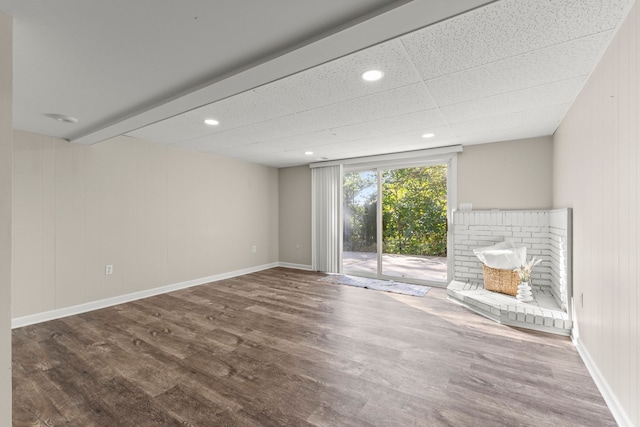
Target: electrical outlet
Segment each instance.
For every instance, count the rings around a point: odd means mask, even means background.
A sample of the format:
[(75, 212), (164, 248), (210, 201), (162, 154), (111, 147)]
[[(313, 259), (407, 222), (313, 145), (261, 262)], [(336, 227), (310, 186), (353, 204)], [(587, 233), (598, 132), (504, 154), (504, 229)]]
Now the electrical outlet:
[(257, 252), (257, 247), (258, 246), (254, 245), (252, 247), (252, 252), (255, 253)]
[(112, 275), (113, 273), (113, 265), (106, 265), (105, 268), (105, 275)]

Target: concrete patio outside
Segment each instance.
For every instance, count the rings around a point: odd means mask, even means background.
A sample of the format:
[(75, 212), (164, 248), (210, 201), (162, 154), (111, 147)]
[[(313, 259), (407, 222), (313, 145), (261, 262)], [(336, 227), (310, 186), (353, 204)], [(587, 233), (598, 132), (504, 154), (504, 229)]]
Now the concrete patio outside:
[[(382, 257), (382, 273), (386, 276), (392, 276), (400, 278), (407, 278), (446, 283), (447, 279), (447, 257), (383, 254)], [(345, 251), (343, 254), (343, 266), (344, 272), (353, 274), (364, 273), (371, 275), (377, 275), (377, 254), (369, 252), (351, 252)]]

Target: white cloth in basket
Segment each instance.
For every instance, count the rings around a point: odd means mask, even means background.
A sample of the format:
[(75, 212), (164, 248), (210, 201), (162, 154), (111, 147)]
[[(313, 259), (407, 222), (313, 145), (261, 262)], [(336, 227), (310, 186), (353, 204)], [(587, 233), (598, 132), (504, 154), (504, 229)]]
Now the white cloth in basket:
[(476, 256), (486, 265), (491, 268), (511, 270), (515, 269), (526, 263), (526, 247), (522, 246), (516, 247), (514, 243), (505, 241), (492, 246), (475, 249), (473, 251)]

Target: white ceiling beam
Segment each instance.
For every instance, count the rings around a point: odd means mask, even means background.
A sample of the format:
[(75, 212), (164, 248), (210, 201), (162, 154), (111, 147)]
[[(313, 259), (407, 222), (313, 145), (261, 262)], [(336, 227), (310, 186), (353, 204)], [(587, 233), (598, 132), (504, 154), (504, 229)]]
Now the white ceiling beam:
[(137, 129), (199, 107), (260, 86), (354, 52), (374, 45), (495, 1), (479, 0), (461, 0), (454, 2), (447, 0), (402, 0), (391, 4), (392, 9), (386, 8), (377, 14), (338, 28), (318, 39), (307, 41), (273, 57), (263, 59), (248, 67), (218, 78), (188, 93), (179, 95), (162, 103), (122, 118), (113, 123), (72, 139), (71, 142), (90, 145)]

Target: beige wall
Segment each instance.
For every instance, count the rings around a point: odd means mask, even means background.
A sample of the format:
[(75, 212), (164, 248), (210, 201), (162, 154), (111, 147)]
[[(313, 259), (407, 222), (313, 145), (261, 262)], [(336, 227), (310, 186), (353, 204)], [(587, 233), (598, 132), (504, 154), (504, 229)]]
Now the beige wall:
[[(458, 155), (457, 199), (459, 203), (472, 203), (474, 209), (550, 209), (552, 205), (552, 164), (553, 149), (552, 136), (469, 146), (464, 147), (464, 151)], [(281, 169), (279, 175), (280, 203), (280, 261), (311, 266), (311, 170), (307, 165), (298, 167)]]
[(298, 166), (300, 167), (284, 168), (279, 170), (279, 186), (280, 236), (279, 240), (280, 246), (280, 262), (296, 264), (310, 267), (312, 262), (311, 247), (311, 169), (307, 166)]
[[(278, 169), (177, 149), (137, 139), (120, 137), (91, 146), (74, 145), (55, 138), (15, 131), (14, 190), (14, 253), (13, 317), (19, 317), (186, 281), (263, 265), (278, 261)], [(105, 264), (113, 264), (114, 275), (105, 276)], [(257, 252), (252, 254), (251, 245), (257, 245)]]
[(552, 205), (552, 163), (553, 150), (552, 137), (540, 137), (520, 140), (477, 145), (465, 146), (463, 152), (458, 155), (458, 203), (472, 203), (474, 209), (549, 209)]
[(640, 100), (639, 96), (640, 78), (640, 13), (637, 2), (627, 19), (563, 121), (554, 138), (554, 206), (573, 206), (573, 276), (575, 305), (580, 341), (629, 419), (620, 425), (640, 425), (639, 403), (640, 399), (640, 344), (639, 340), (640, 310), (639, 251), (640, 223), (640, 139), (639, 128)]
[(11, 426), (11, 420), (11, 318), (10, 310), (11, 292), (11, 277), (12, 253), (11, 249), (12, 191), (12, 160), (13, 156), (12, 111), (12, 19), (0, 12), (0, 425)]

